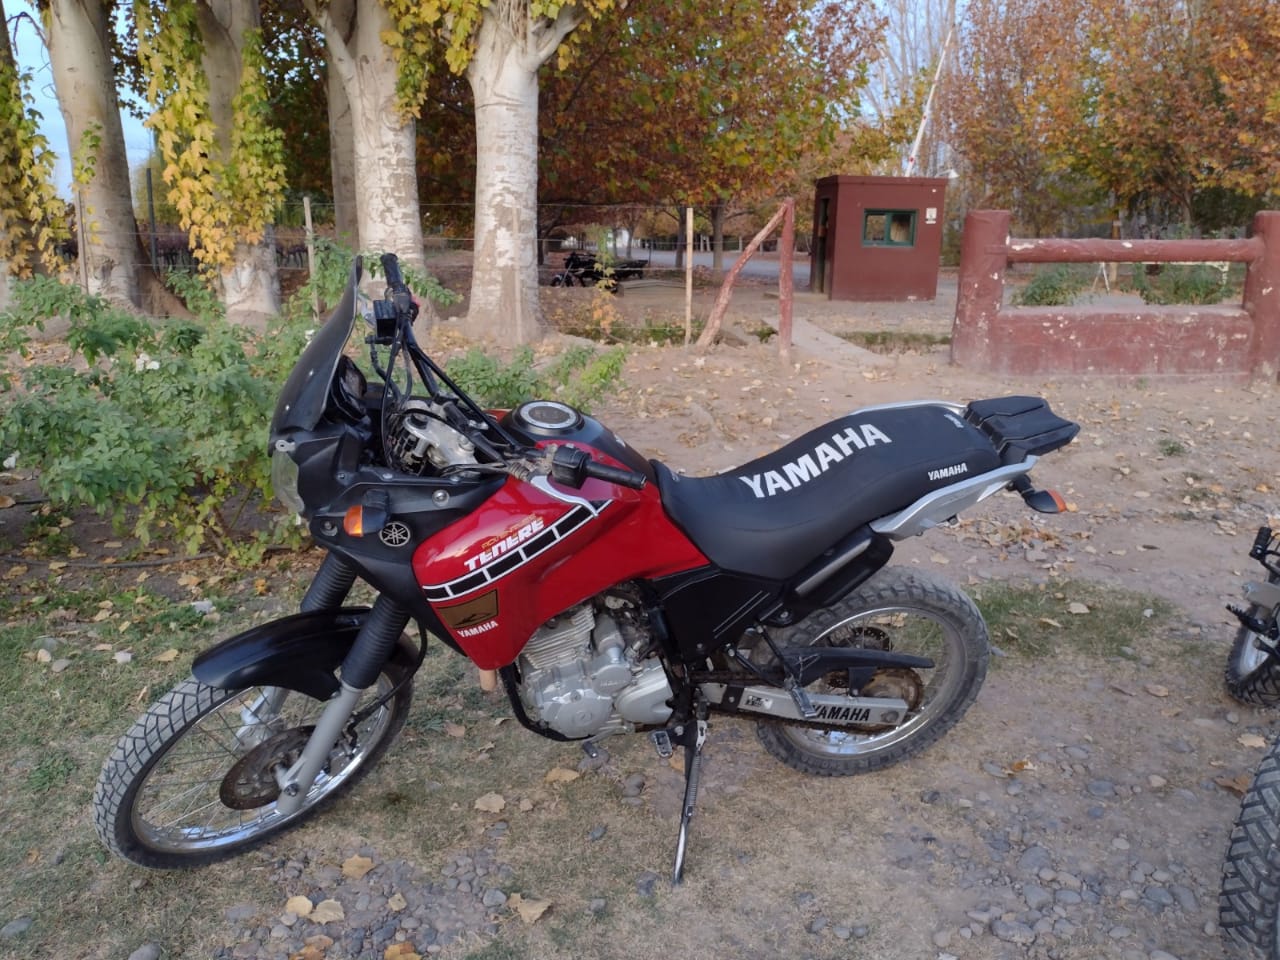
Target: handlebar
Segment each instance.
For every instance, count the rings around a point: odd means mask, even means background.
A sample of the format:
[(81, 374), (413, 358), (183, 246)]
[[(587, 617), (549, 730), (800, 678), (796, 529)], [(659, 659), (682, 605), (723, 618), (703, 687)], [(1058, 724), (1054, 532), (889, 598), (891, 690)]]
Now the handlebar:
[(586, 452), (570, 446), (561, 446), (556, 449), (552, 459), (550, 473), (551, 479), (577, 489), (581, 488), (587, 478), (593, 478), (638, 490), (643, 488), (648, 481), (645, 475), (623, 468), (617, 468), (596, 461)]
[(407, 285), (404, 280), (396, 255), (391, 253), (384, 253), (380, 258), (386, 279), (389, 298), (394, 306), (398, 316), (407, 317), (410, 322), (417, 317), (418, 308)]

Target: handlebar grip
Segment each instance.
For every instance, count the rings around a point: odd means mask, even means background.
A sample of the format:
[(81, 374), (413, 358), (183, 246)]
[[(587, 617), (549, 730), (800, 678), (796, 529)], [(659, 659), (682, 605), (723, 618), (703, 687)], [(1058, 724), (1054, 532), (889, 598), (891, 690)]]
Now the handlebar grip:
[(618, 485), (638, 490), (643, 489), (647, 482), (647, 476), (626, 469), (616, 468), (594, 461), (589, 461), (585, 469), (585, 475)]
[(403, 287), (404, 283), (403, 278), (396, 255), (392, 253), (384, 253), (380, 258), (388, 287), (393, 288)]

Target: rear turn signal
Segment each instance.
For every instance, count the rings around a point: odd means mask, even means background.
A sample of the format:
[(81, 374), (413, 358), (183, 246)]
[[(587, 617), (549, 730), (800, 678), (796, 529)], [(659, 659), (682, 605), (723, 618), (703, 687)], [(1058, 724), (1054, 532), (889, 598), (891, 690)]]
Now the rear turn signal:
[(1010, 484), (1011, 488), (1021, 495), (1027, 505), (1038, 512), (1053, 514), (1067, 512), (1067, 504), (1060, 494), (1053, 490), (1038, 490), (1033, 487), (1026, 476), (1022, 475)]

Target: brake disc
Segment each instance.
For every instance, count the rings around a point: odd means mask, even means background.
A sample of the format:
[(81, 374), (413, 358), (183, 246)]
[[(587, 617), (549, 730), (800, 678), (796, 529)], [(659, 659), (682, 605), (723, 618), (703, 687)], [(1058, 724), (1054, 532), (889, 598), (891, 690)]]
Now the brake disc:
[(314, 726), (301, 726), (284, 731), (268, 739), (245, 755), (230, 768), (220, 785), (219, 794), (222, 803), (230, 809), (247, 810), (261, 807), (277, 800), (281, 791), (275, 775), (276, 768), (289, 769), (297, 760), (314, 730)]

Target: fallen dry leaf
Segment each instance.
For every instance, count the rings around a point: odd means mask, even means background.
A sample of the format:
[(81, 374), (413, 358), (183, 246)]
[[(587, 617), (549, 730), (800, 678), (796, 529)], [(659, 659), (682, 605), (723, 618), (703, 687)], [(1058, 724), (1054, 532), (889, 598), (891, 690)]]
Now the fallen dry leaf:
[(1245, 747), (1256, 748), (1264, 748), (1267, 744), (1266, 739), (1256, 734), (1246, 733), (1238, 737), (1238, 742)]
[(323, 924), (338, 921), (345, 919), (345, 912), (341, 903), (334, 899), (326, 899), (315, 906), (309, 918), (317, 924)]
[(1090, 609), (1086, 604), (1079, 602), (1072, 602), (1068, 607), (1068, 612), (1072, 614), (1081, 615), (1091, 613)]
[(1042, 617), (1038, 619), (1040, 623), (1057, 628), (1061, 628), (1062, 624), (1050, 618)]
[(531, 899), (526, 899), (516, 892), (508, 898), (508, 905), (520, 916), (521, 920), (527, 924), (534, 924), (553, 905), (550, 901)]
[(162, 663), (169, 663), (174, 661), (178, 656), (178, 650), (174, 648), (170, 648), (165, 651), (155, 656), (154, 661)]
[(407, 941), (400, 943), (391, 945), (385, 949), (383, 956), (384, 960), (421, 960), (421, 956), (416, 951), (412, 943)]
[(51, 663), (53, 658), (50, 651), (43, 648), (37, 650), (35, 655), (38, 663)]
[(474, 808), (482, 812), (497, 813), (501, 812), (505, 807), (506, 803), (505, 799), (502, 795), (495, 792), (491, 792), (482, 796), (475, 801)]
[(548, 783), (555, 783), (570, 782), (579, 778), (580, 774), (576, 771), (560, 767), (556, 767), (549, 771), (544, 777), (544, 781)]
[(6, 495), (0, 495), (0, 509), (6, 509), (14, 506), (16, 502), (13, 497)]
[(445, 733), (449, 736), (455, 738), (463, 738), (466, 734), (466, 730), (465, 726), (451, 722), (445, 722), (443, 728)]
[(1160, 684), (1152, 683), (1148, 683), (1144, 687), (1147, 693), (1153, 696), (1162, 698), (1170, 695), (1168, 688)]
[(407, 906), (407, 902), (403, 895), (398, 892), (390, 897), (387, 902), (388, 908), (394, 912), (398, 912), (402, 910)]
[(305, 896), (298, 895), (289, 898), (286, 902), (285, 907), (286, 912), (289, 912), (300, 918), (309, 917), (313, 910), (314, 905), (310, 899)]
[(361, 879), (374, 868), (374, 861), (367, 857), (357, 855), (349, 858), (342, 864), (342, 873), (344, 877), (355, 880)]
[(1220, 776), (1214, 778), (1214, 783), (1238, 795), (1243, 796), (1247, 791), (1253, 779), (1247, 774), (1242, 773), (1232, 777)]

